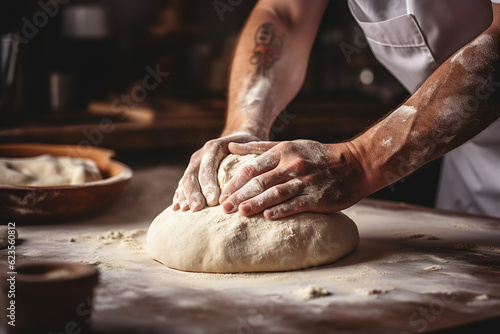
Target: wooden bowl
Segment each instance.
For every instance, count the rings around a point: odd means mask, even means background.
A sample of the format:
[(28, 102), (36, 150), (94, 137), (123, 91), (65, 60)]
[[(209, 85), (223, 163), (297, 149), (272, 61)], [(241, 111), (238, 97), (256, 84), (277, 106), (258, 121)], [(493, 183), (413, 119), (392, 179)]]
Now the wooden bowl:
[[(70, 332), (75, 333), (85, 332), (89, 327), (91, 319), (94, 290), (99, 278), (99, 272), (95, 267), (78, 263), (64, 262), (27, 262), (16, 265), (15, 281), (11, 279), (12, 274), (7, 273), (10, 271), (7, 266), (2, 266), (2, 272), (0, 276), (3, 280), (0, 284), (2, 313), (4, 319), (10, 321), (8, 308), (11, 300), (15, 300), (15, 326), (5, 326), (8, 334), (41, 333), (68, 333), (68, 324), (73, 328)], [(9, 295), (12, 285), (15, 289), (15, 296)]]
[(5, 144), (0, 146), (0, 157), (31, 157), (46, 154), (69, 157), (87, 158), (95, 161), (101, 172), (103, 179), (78, 185), (50, 186), (44, 186), (36, 187), (28, 186), (0, 185), (0, 216), (10, 221), (35, 222), (50, 222), (76, 219), (98, 213), (106, 209), (116, 202), (126, 190), (132, 176), (132, 170), (127, 166), (111, 159), (115, 155), (114, 151), (89, 146), (77, 145), (20, 144)]

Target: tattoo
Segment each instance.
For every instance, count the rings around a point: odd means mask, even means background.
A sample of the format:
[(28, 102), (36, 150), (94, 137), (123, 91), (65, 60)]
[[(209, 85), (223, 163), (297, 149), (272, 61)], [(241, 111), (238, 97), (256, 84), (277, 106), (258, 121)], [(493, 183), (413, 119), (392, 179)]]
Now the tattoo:
[(280, 59), (284, 38), (284, 34), (279, 34), (275, 31), (274, 24), (267, 22), (260, 25), (255, 34), (255, 44), (252, 55), (250, 59), (250, 63), (257, 66), (256, 70), (256, 74), (259, 75), (267, 76), (269, 70), (276, 61)]

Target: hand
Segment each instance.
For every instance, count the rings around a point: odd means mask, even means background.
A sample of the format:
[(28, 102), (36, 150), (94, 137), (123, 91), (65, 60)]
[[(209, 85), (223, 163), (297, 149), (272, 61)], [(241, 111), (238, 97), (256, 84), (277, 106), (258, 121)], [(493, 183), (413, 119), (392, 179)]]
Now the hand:
[(229, 151), (234, 154), (262, 154), (249, 164), (243, 167), (233, 178), (226, 187), (221, 195), (220, 200), (223, 210), (227, 213), (239, 211), (243, 216), (250, 216), (263, 211), (265, 218), (270, 219), (282, 218), (296, 213), (309, 211), (327, 213), (339, 211), (352, 205), (368, 195), (365, 176), (363, 169), (353, 153), (352, 143), (332, 144), (323, 144), (313, 141), (299, 140), (290, 142), (255, 142), (243, 144), (233, 143), (229, 144)]
[(192, 155), (189, 164), (180, 180), (173, 199), (173, 210), (176, 211), (180, 209), (185, 212), (190, 209), (194, 212), (203, 209), (206, 205), (213, 206), (217, 205), (220, 192), (217, 179), (217, 169), (221, 160), (229, 154), (228, 145), (231, 142), (247, 142), (261, 140), (257, 137), (249, 132), (240, 131), (233, 134), (209, 141), (199, 150)]

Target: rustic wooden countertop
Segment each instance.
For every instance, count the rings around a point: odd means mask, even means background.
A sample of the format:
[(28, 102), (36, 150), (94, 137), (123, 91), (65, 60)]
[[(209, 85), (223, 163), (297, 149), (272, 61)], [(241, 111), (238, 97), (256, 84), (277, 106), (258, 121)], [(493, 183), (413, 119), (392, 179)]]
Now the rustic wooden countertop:
[[(37, 261), (60, 260), (94, 264), (100, 269), (100, 282), (96, 290), (93, 320), (94, 333), (383, 333), (427, 332), (448, 329), (455, 333), (460, 331), (453, 327), (474, 324), (465, 331), (477, 330), (479, 321), (495, 318), (496, 329), (500, 315), (500, 220), (486, 217), (464, 215), (412, 206), (401, 203), (365, 200), (344, 211), (358, 224), (361, 240), (358, 250), (333, 264), (305, 270), (279, 273), (231, 274), (207, 274), (183, 272), (169, 269), (149, 258), (144, 249), (145, 233), (152, 219), (170, 203), (177, 182), (183, 171), (182, 166), (157, 166), (136, 169), (129, 191), (116, 205), (100, 216), (77, 221), (51, 225), (17, 225), (21, 241), (17, 248), (17, 261), (33, 260)], [(331, 295), (303, 301), (293, 291), (314, 285), (327, 289)], [(6, 258), (6, 250), (1, 250), (0, 257)]]

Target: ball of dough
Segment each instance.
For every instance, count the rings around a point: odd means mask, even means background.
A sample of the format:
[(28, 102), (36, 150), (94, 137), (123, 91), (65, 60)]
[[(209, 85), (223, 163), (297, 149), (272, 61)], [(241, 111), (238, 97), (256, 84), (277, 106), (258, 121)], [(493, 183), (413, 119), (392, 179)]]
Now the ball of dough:
[[(305, 268), (331, 263), (353, 251), (359, 243), (359, 235), (355, 223), (342, 213), (325, 214), (311, 213), (302, 213), (278, 220), (266, 220), (261, 213), (250, 217), (241, 216), (238, 212), (231, 214), (224, 213), (219, 205), (196, 212), (173, 211), (171, 207), (162, 212), (152, 223), (147, 233), (147, 249), (151, 257), (171, 268), (187, 271), (222, 273), (283, 271)], [(240, 156), (230, 155), (221, 162), (219, 169), (219, 183), (223, 188), (239, 168), (254, 159), (255, 155)]]

